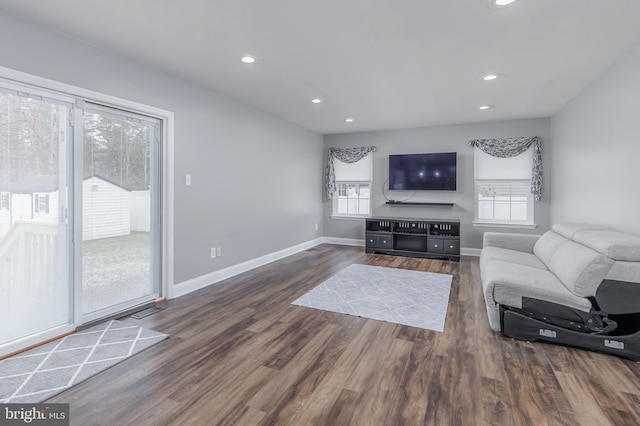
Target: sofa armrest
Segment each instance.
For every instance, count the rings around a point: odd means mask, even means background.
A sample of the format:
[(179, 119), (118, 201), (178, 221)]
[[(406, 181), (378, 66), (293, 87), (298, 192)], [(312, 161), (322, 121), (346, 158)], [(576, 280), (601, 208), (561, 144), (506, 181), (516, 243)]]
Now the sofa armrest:
[(485, 232), (483, 238), (483, 247), (497, 247), (530, 253), (533, 253), (533, 249), (535, 244), (540, 237), (540, 235), (521, 234), (511, 233)]

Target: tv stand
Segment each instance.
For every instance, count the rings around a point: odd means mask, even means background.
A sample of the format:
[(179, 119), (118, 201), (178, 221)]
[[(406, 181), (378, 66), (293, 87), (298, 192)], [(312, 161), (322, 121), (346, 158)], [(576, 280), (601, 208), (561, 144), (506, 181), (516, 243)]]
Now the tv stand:
[(460, 261), (460, 220), (394, 218), (382, 217), (365, 218), (365, 253), (375, 253), (418, 257), (447, 259), (451, 261)]

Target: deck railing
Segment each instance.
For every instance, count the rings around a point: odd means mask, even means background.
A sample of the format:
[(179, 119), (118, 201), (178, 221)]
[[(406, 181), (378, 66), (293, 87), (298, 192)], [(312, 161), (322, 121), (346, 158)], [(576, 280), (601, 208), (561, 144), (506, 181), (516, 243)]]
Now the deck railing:
[(28, 222), (18, 222), (13, 225), (4, 239), (0, 240), (0, 292), (3, 308), (10, 308), (12, 301), (22, 301), (33, 298), (41, 300), (48, 298), (53, 298), (54, 294), (58, 290), (55, 284), (61, 277), (57, 276), (57, 270), (56, 265), (61, 248), (59, 244), (59, 225)]

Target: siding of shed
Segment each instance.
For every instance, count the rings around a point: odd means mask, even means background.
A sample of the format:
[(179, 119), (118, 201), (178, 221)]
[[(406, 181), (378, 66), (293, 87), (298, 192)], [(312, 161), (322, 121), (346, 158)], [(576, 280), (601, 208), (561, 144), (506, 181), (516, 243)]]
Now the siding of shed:
[(150, 232), (150, 220), (151, 216), (150, 203), (150, 191), (131, 191), (131, 231), (146, 232)]
[(131, 195), (129, 191), (96, 177), (92, 177), (83, 181), (83, 240), (90, 240), (120, 236), (129, 235), (131, 228), (130, 199)]

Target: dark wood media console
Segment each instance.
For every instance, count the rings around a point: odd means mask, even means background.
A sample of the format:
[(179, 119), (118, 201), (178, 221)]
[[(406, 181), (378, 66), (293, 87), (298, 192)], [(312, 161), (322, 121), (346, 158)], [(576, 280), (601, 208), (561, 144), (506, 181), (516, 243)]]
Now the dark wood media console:
[(365, 218), (365, 252), (370, 253), (377, 253), (417, 257), (440, 258), (456, 261), (460, 261), (460, 220), (420, 219), (376, 217)]

